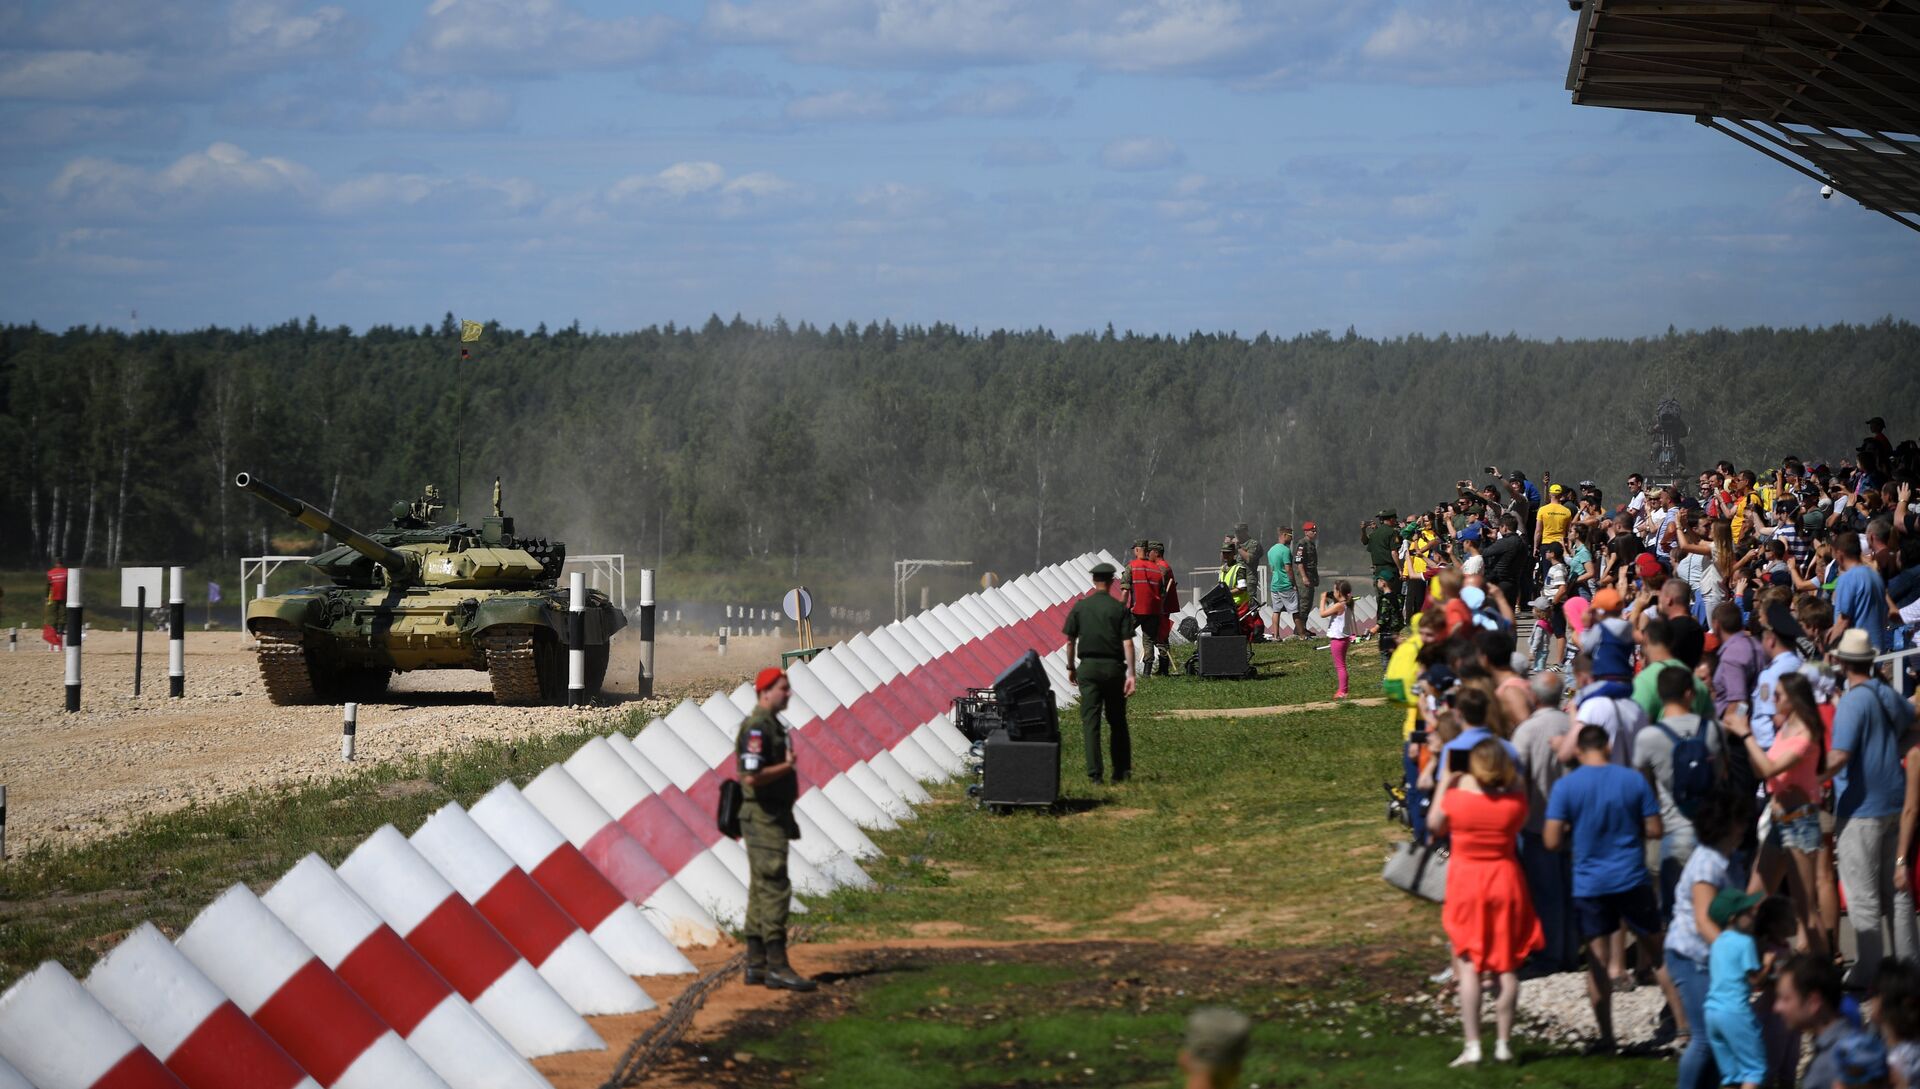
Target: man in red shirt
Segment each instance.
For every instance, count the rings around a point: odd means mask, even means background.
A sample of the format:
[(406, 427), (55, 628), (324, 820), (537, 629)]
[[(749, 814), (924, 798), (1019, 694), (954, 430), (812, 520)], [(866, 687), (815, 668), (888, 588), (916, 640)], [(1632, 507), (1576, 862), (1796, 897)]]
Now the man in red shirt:
[(1177, 584), (1172, 567), (1165, 558), (1164, 544), (1159, 541), (1149, 541), (1148, 550), (1149, 558), (1161, 569), (1163, 576), (1160, 595), (1161, 609), (1153, 640), (1158, 650), (1158, 674), (1171, 675), (1171, 658), (1168, 648), (1172, 625), (1171, 616), (1179, 607)]
[(1163, 611), (1162, 605), (1165, 574), (1161, 566), (1148, 556), (1150, 541), (1144, 538), (1134, 541), (1133, 556), (1127, 567), (1126, 600), (1142, 639), (1141, 673), (1147, 676), (1154, 672), (1155, 638)]
[(60, 559), (56, 558), (52, 568), (47, 571), (47, 592), (43, 615), (43, 638), (53, 651), (61, 649), (64, 644), (63, 638), (66, 624), (66, 609), (68, 570)]

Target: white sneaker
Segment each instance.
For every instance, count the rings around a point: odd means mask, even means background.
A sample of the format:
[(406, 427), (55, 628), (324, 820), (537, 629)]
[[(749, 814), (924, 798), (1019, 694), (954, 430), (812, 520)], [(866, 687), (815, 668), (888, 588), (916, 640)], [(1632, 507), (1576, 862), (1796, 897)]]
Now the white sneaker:
[(1455, 975), (1453, 966), (1450, 964), (1440, 972), (1429, 976), (1429, 982), (1437, 984), (1445, 984), (1453, 982)]
[(1465, 1067), (1479, 1064), (1482, 1059), (1481, 1048), (1478, 1043), (1469, 1043), (1464, 1046), (1461, 1054), (1448, 1065), (1453, 1068)]
[(1500, 1062), (1510, 1062), (1514, 1059), (1507, 1040), (1497, 1040), (1494, 1056), (1495, 1061)]

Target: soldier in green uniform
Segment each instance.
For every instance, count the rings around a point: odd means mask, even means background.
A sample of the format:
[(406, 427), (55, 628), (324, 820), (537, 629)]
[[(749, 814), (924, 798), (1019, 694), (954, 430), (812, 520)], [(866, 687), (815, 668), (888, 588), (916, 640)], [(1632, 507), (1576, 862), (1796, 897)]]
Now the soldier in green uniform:
[(1398, 633), (1405, 624), (1402, 609), (1403, 584), (1399, 574), (1398, 555), (1401, 539), (1396, 510), (1388, 509), (1378, 513), (1376, 520), (1363, 526), (1362, 542), (1368, 550), (1377, 592), (1376, 601), (1379, 644), (1383, 668), (1390, 659), (1397, 640)]
[(801, 835), (793, 810), (797, 797), (797, 779), (785, 725), (778, 716), (788, 705), (792, 688), (783, 671), (769, 667), (756, 676), (757, 707), (741, 722), (736, 739), (736, 765), (743, 796), (739, 824), (750, 862), (749, 900), (743, 929), (748, 953), (744, 981), (774, 989), (813, 991), (818, 984), (792, 970), (787, 958), (787, 926), (791, 897), (788, 861), (789, 843)]
[(1066, 650), (1069, 683), (1077, 683), (1088, 777), (1094, 783), (1102, 782), (1103, 770), (1100, 735), (1103, 710), (1109, 726), (1114, 783), (1124, 782), (1131, 776), (1131, 748), (1125, 701), (1135, 692), (1135, 650), (1132, 640), (1137, 624), (1127, 606), (1110, 594), (1115, 568), (1104, 561), (1091, 569), (1094, 592), (1075, 602), (1062, 627), (1068, 638)]

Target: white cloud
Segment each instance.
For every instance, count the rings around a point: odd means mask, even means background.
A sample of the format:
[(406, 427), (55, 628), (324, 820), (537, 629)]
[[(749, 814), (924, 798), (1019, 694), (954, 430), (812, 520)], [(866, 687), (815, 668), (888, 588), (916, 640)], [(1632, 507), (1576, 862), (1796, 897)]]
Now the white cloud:
[(91, 50), (56, 50), (35, 53), (14, 51), (0, 58), (0, 97), (63, 100), (92, 100), (112, 96), (138, 84), (147, 75), (144, 59), (134, 54)]
[(1042, 88), (1025, 79), (1009, 79), (980, 84), (949, 96), (936, 105), (936, 111), (947, 116), (992, 118), (1041, 117), (1059, 113), (1066, 107), (1067, 100), (1049, 95)]
[(375, 173), (349, 179), (329, 188), (318, 202), (318, 210), (334, 215), (359, 217), (426, 207), (443, 214), (458, 216), (512, 216), (530, 211), (543, 199), (538, 185), (524, 178), (495, 179), (473, 176), (451, 178), (415, 173)]
[(803, 122), (887, 121), (901, 119), (906, 106), (897, 95), (884, 91), (844, 88), (798, 96), (787, 103), (783, 115), (790, 120)]
[(101, 101), (132, 96), (205, 96), (235, 82), (354, 52), (363, 40), (363, 26), (336, 5), (314, 5), (304, 0), (231, 0), (223, 4), (157, 0), (61, 0), (27, 16), (16, 16), (14, 31), (6, 36), (11, 49), (0, 54), (0, 97)]
[(435, 130), (476, 130), (502, 128), (513, 114), (513, 101), (509, 96), (493, 89), (474, 85), (426, 85), (411, 88), (397, 99), (375, 103), (367, 112), (367, 122), (378, 127)]
[(722, 165), (708, 161), (684, 161), (669, 166), (655, 173), (630, 175), (597, 192), (577, 194), (554, 201), (547, 214), (555, 218), (578, 223), (598, 223), (614, 216), (640, 216), (697, 211), (723, 218), (733, 218), (765, 212), (802, 195), (794, 183), (772, 172), (752, 172), (732, 177)]
[(1539, 5), (1509, 4), (1490, 5), (1481, 0), (1430, 0), (1417, 6), (1399, 6), (1360, 45), (1357, 67), (1367, 75), (1420, 83), (1483, 83), (1564, 69), (1576, 20), (1567, 10), (1548, 10)]
[(1184, 162), (1184, 153), (1169, 139), (1153, 136), (1137, 136), (1112, 140), (1103, 147), (1098, 158), (1100, 165), (1110, 170), (1121, 171), (1149, 171), (1171, 168)]
[(182, 131), (185, 119), (177, 113), (142, 107), (110, 107), (90, 105), (50, 105), (11, 112), (0, 126), (0, 145), (47, 147), (109, 141), (122, 146), (171, 143)]
[(1067, 156), (1051, 141), (1039, 139), (1012, 139), (997, 141), (990, 145), (980, 158), (984, 165), (1002, 167), (1026, 167), (1050, 165), (1063, 162)]
[(630, 67), (662, 56), (684, 29), (678, 21), (661, 15), (598, 19), (589, 17), (562, 0), (434, 0), (400, 57), (403, 67), (420, 72), (451, 73), (478, 70), (507, 75), (548, 75), (580, 70)]
[[(1029, 61), (1077, 61), (1119, 71), (1159, 71), (1193, 68), (1245, 58), (1266, 47), (1293, 16), (1276, 17), (1267, 5), (1234, 0), (711, 0), (703, 22), (703, 32), (716, 41), (774, 46), (800, 61), (884, 67), (912, 67)], [(1312, 0), (1290, 6), (1324, 9), (1327, 0)]]
[(48, 195), (58, 202), (88, 213), (145, 217), (217, 207), (224, 211), (261, 202), (305, 198), (318, 188), (312, 172), (303, 165), (278, 157), (256, 157), (231, 143), (217, 142), (200, 151), (189, 153), (164, 168), (153, 171), (98, 157), (80, 157), (69, 162), (48, 186)]

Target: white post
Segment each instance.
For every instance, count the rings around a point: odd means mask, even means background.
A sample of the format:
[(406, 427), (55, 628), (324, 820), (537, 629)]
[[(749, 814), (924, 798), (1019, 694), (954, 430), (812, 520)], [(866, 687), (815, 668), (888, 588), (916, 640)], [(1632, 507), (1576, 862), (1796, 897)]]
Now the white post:
[(586, 671), (584, 637), (586, 598), (585, 574), (577, 571), (570, 575), (570, 599), (568, 636), (569, 654), (568, 706), (580, 706), (586, 704), (585, 681)]
[(723, 657), (727, 655), (728, 629), (724, 626), (719, 630), (718, 637), (718, 656)]
[(655, 624), (655, 570), (643, 568), (640, 573), (640, 673), (636, 693), (643, 698), (653, 695), (654, 679)]
[(174, 566), (169, 569), (170, 584), (169, 603), (168, 694), (170, 698), (179, 698), (184, 696), (184, 634), (185, 630), (184, 567)]
[(84, 631), (82, 600), (82, 570), (78, 567), (69, 569), (67, 585), (65, 647), (65, 684), (66, 712), (77, 713), (81, 707), (82, 646)]
[(355, 741), (357, 725), (357, 703), (349, 702), (343, 706), (343, 720), (341, 757), (343, 761), (353, 761), (355, 756)]

